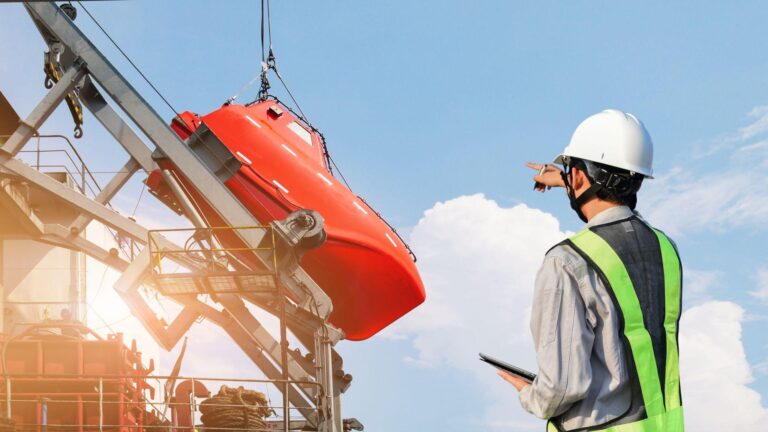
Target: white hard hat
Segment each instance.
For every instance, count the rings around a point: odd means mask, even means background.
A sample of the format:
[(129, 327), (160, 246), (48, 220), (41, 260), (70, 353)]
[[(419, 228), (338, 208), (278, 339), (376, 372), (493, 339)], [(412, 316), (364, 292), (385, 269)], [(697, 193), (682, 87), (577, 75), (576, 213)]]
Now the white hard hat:
[(649, 134), (640, 120), (632, 114), (612, 109), (608, 109), (587, 118), (577, 127), (572, 136), (569, 144), (559, 156), (555, 159), (555, 163), (562, 164), (564, 157), (572, 157), (602, 164), (622, 169), (652, 178), (653, 143)]

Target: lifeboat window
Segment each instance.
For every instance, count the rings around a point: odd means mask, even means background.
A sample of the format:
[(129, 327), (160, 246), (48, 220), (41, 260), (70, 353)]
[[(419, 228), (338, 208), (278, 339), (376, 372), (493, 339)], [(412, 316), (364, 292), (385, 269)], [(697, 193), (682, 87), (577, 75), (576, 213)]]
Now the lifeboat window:
[(288, 128), (301, 138), (304, 141), (311, 146), (313, 145), (312, 141), (312, 137), (311, 133), (298, 123), (294, 121), (288, 124)]

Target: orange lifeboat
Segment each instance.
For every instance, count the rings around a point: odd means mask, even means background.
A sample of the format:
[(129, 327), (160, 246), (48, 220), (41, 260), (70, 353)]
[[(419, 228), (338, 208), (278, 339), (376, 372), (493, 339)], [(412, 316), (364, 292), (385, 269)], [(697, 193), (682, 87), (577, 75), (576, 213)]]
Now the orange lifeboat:
[[(303, 208), (316, 210), (323, 216), (327, 240), (321, 247), (309, 251), (302, 258), (301, 265), (332, 299), (334, 308), (329, 321), (343, 330), (349, 340), (362, 340), (370, 337), (426, 300), (424, 288), (409, 248), (377, 212), (335, 178), (329, 168), (322, 137), (277, 101), (269, 100), (249, 105), (228, 105), (202, 117), (186, 112), (174, 119), (171, 126), (182, 139), (187, 139), (203, 122), (242, 163), (242, 167), (225, 184), (249, 211), (263, 224), (285, 218), (288, 214)], [(199, 208), (212, 225), (218, 218), (212, 208)], [(158, 187), (160, 173), (153, 173), (148, 182), (150, 189)]]

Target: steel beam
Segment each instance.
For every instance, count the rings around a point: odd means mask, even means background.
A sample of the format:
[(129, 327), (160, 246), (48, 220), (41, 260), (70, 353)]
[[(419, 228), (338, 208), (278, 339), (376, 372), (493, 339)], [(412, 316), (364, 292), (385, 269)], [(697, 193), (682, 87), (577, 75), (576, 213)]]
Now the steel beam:
[(36, 107), (28, 117), (20, 122), (16, 130), (8, 139), (2, 147), (1, 150), (12, 156), (17, 154), (34, 134), (36, 134), (39, 128), (57, 107), (78, 83), (85, 74), (85, 70), (79, 62), (75, 62), (66, 72), (58, 82)]
[[(139, 163), (135, 159), (131, 158), (123, 167), (109, 182), (99, 193), (94, 199), (95, 202), (105, 205), (109, 203), (114, 196), (118, 193), (140, 167)], [(81, 215), (69, 226), (73, 233), (81, 233), (92, 219), (91, 217), (85, 215)]]
[(136, 223), (120, 215), (113, 210), (101, 204), (95, 202), (86, 196), (59, 182), (17, 159), (10, 159), (8, 155), (0, 153), (0, 164), (7, 170), (23, 178), (28, 182), (52, 194), (65, 202), (78, 208), (85, 213), (106, 225), (128, 235), (138, 242), (147, 243), (148, 230)]
[[(158, 344), (167, 350), (172, 349), (200, 316), (193, 308), (185, 307), (169, 325), (155, 315), (136, 289), (124, 291), (118, 290), (118, 293), (134, 314), (142, 323)], [(107, 265), (119, 271), (131, 274), (129, 270), (130, 264), (115, 254), (79, 236), (72, 236), (69, 229), (57, 224), (45, 224), (44, 233), (39, 240), (67, 248), (81, 251)], [(138, 255), (137, 260), (148, 259), (148, 249), (146, 248)], [(143, 275), (136, 275), (134, 279), (140, 281)]]
[[(268, 332), (264, 328), (258, 320), (253, 316), (239, 297), (232, 294), (219, 294), (217, 299), (220, 304), (225, 307), (232, 316), (251, 336), (257, 344), (261, 346), (264, 352), (277, 364), (281, 364), (281, 350), (280, 343)], [(292, 380), (309, 381), (314, 375), (314, 371), (304, 369), (302, 365), (290, 357), (286, 366), (288, 374)]]
[[(25, 179), (29, 182), (49, 192), (53, 196), (67, 204), (75, 206), (85, 214), (118, 231), (128, 235), (138, 242), (143, 244), (147, 242), (148, 232), (144, 227), (120, 215), (103, 205), (96, 202), (16, 159), (8, 159), (7, 156), (0, 155), (0, 164), (7, 170)], [(133, 291), (141, 284), (151, 268), (148, 249), (146, 247), (131, 263), (121, 269), (124, 273), (115, 285), (115, 290), (124, 295)], [(67, 236), (61, 229), (57, 228), (56, 234), (63, 238), (72, 238), (73, 244), (93, 250), (93, 247), (88, 245), (74, 233), (70, 231)], [(173, 250), (180, 248), (161, 236), (155, 236), (161, 247)], [(309, 317), (303, 310), (289, 310), (291, 315)], [(182, 264), (195, 268), (194, 263), (176, 257)], [(104, 254), (94, 251), (95, 256), (104, 256), (103, 261), (109, 260)], [(53, 227), (49, 227), (49, 234), (53, 234)], [(153, 321), (147, 321), (151, 326)]]
[(40, 236), (43, 232), (43, 224), (29, 206), (27, 198), (18, 189), (14, 184), (14, 181), (8, 178), (0, 179), (0, 208), (4, 209), (6, 213), (5, 217), (9, 217), (19, 222), (25, 233), (32, 236)]
[(142, 170), (149, 172), (157, 167), (152, 157), (152, 151), (136, 133), (113, 109), (99, 92), (95, 84), (91, 81), (90, 77), (86, 77), (83, 81), (83, 85), (79, 93), (81, 101), (104, 127), (122, 146), (129, 154), (134, 159), (138, 162)]
[[(42, 173), (21, 161), (17, 159), (10, 159), (7, 155), (0, 153), (0, 166), (6, 171), (22, 177), (28, 182), (48, 192), (57, 199), (68, 205), (74, 206), (87, 215), (116, 230), (129, 236), (142, 245), (148, 242), (148, 230), (137, 223), (119, 214), (113, 210), (97, 202)], [(174, 244), (159, 234), (155, 239), (160, 247), (180, 251), (180, 247)], [(184, 265), (195, 267), (194, 261), (186, 260), (181, 257), (177, 257), (173, 259)], [(145, 264), (149, 266), (148, 259)]]
[[(197, 312), (223, 329), (241, 349), (266, 376), (271, 379), (280, 379), (282, 373), (267, 357), (249, 334), (231, 315), (224, 311), (220, 311), (199, 302), (194, 306), (198, 308)], [(288, 394), (290, 402), (304, 417), (312, 428), (317, 427), (318, 423), (317, 412), (311, 408), (314, 404), (312, 397), (299, 385), (290, 384), (288, 388)]]
[(87, 255), (120, 272), (125, 271), (129, 264), (129, 262), (119, 257), (119, 255), (101, 247), (94, 243), (80, 236), (72, 236), (70, 229), (58, 224), (45, 224), (43, 233), (40, 240), (59, 245), (66, 248), (84, 252)]
[[(228, 224), (232, 226), (253, 226), (259, 224), (252, 216), (221, 182), (212, 180), (213, 175), (209, 170), (187, 147), (158, 114), (139, 94), (119, 72), (54, 3), (29, 3), (24, 6), (53, 34), (78, 57), (86, 63), (91, 76), (113, 100), (117, 101), (125, 113), (177, 168), (201, 195), (205, 197)], [(262, 236), (243, 234), (244, 239), (253, 246), (257, 246)]]
[(150, 333), (158, 344), (167, 350), (171, 350), (197, 319), (200, 314), (188, 312), (186, 307), (174, 320), (171, 325), (167, 325), (163, 320), (159, 319), (140, 294), (137, 288), (144, 283), (147, 275), (147, 270), (150, 266), (150, 256), (149, 247), (145, 247), (123, 271), (122, 275), (113, 288), (143, 325)]

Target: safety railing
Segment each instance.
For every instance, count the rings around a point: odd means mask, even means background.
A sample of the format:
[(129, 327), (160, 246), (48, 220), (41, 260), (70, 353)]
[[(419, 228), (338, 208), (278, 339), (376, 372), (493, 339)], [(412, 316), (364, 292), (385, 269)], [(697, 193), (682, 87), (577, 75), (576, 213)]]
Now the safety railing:
[(93, 173), (88, 167), (75, 147), (67, 137), (62, 135), (34, 135), (33, 140), (33, 145), (29, 145), (19, 152), (18, 157), (40, 171), (51, 171), (66, 172), (75, 183), (75, 185), (80, 192), (86, 195), (94, 196), (100, 192), (101, 188)]
[(228, 431), (291, 431), (306, 430), (308, 415), (321, 416), (314, 406), (291, 406), (285, 411), (281, 401), (273, 404), (272, 399), (282, 401), (282, 396), (277, 389), (287, 386), (299, 386), (309, 389), (313, 394), (322, 395), (324, 391), (318, 383), (307, 381), (290, 381), (261, 379), (121, 375), (85, 375), (14, 374), (0, 376), (0, 431), (37, 432), (80, 431), (109, 431), (132, 432), (155, 431), (181, 432)]
[[(148, 247), (152, 266), (153, 281), (160, 292), (166, 295), (172, 295), (206, 293), (241, 293), (276, 292), (278, 282), (278, 264), (276, 234), (271, 226), (184, 228), (149, 231)], [(255, 247), (247, 246), (241, 238), (262, 238), (261, 243)], [(266, 269), (257, 258), (257, 254), (272, 264), (271, 269)], [(163, 239), (175, 240), (175, 244), (184, 246), (169, 246)]]
[[(118, 173), (113, 171), (92, 171), (68, 137), (60, 135), (37, 134), (33, 136), (33, 141), (18, 153), (18, 158), (41, 172), (50, 173), (65, 173), (72, 182), (72, 186), (81, 193), (91, 198), (96, 197), (103, 189), (96, 178), (96, 174), (108, 174), (113, 175)], [(118, 247), (125, 256), (132, 259), (140, 250), (140, 246), (133, 241), (122, 238), (116, 231), (109, 229)], [(7, 135), (0, 135), (0, 139), (10, 137)]]

